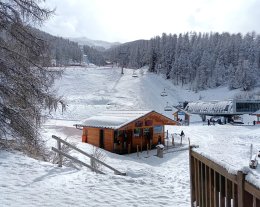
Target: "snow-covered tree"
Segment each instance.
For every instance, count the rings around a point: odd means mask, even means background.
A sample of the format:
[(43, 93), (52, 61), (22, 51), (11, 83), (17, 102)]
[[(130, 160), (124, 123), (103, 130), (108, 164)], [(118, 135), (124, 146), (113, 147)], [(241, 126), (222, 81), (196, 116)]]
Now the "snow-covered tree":
[(42, 149), (42, 144), (38, 130), (42, 122), (42, 110), (49, 109), (49, 110), (56, 109), (59, 102), (64, 106), (62, 101), (50, 92), (50, 87), (53, 82), (55, 74), (47, 69), (42, 67), (45, 63), (48, 56), (47, 48), (44, 40), (35, 35), (34, 30), (30, 27), (30, 23), (40, 24), (53, 13), (49, 10), (38, 5), (43, 1), (21, 0), (8, 0), (4, 1), (0, 1), (0, 78), (0, 129), (1, 139), (5, 136), (13, 136), (20, 144), (22, 148), (35, 155), (39, 155)]

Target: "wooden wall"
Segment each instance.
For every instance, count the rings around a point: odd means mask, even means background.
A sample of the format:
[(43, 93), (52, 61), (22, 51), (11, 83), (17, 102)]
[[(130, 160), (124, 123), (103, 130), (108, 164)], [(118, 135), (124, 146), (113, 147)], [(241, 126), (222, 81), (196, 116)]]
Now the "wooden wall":
[[(87, 143), (91, 144), (95, 146), (100, 147), (100, 130), (102, 129), (104, 132), (104, 149), (112, 152), (113, 151), (114, 141), (114, 130), (112, 129), (106, 129), (90, 127), (84, 127), (83, 131), (82, 140), (83, 138), (87, 140)], [(84, 137), (84, 134), (86, 134), (87, 138)]]
[(259, 189), (245, 180), (245, 175), (242, 171), (238, 171), (237, 175), (231, 174), (224, 168), (221, 166), (193, 151), (191, 146), (189, 155), (190, 163), (190, 174), (191, 202), (191, 206), (202, 207), (260, 207), (260, 189)]
[(98, 128), (91, 128), (87, 127), (87, 143), (91, 144), (95, 146), (99, 147), (100, 143), (99, 145), (100, 138), (99, 140), (100, 134), (100, 129)]
[(114, 146), (114, 130), (112, 129), (104, 129), (104, 149), (108, 151), (113, 152)]

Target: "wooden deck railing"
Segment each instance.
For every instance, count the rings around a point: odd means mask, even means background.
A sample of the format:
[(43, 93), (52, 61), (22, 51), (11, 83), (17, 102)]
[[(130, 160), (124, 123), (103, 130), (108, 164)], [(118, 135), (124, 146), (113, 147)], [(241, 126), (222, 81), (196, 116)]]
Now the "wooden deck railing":
[(238, 171), (237, 175), (231, 174), (223, 167), (208, 159), (192, 150), (194, 146), (190, 146), (189, 152), (190, 170), (190, 177), (191, 199), (191, 206), (202, 207), (260, 207), (260, 189), (245, 180), (245, 175), (242, 171)]

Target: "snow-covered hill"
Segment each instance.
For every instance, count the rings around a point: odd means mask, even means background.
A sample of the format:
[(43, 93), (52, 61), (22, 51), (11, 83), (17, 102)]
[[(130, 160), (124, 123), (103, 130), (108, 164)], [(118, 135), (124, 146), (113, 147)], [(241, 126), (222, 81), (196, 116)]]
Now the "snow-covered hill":
[[(0, 150), (0, 203), (4, 206), (115, 206), (127, 207), (132, 206), (163, 206), (190, 207), (190, 198), (188, 152), (184, 151), (165, 154), (163, 160), (155, 156), (156, 151), (140, 153), (139, 159), (136, 153), (129, 155), (118, 155), (103, 151), (106, 155), (106, 162), (121, 171), (128, 174), (124, 177), (114, 175), (111, 171), (105, 170), (106, 175), (98, 175), (83, 167), (74, 168), (70, 167), (59, 168), (53, 164), (39, 161), (29, 158), (17, 152), (9, 152)], [(188, 89), (173, 85), (170, 81), (166, 81), (160, 76), (145, 71), (143, 75), (137, 70), (138, 77), (132, 77), (133, 69), (124, 69), (124, 75), (121, 75), (121, 68), (78, 68), (66, 68), (63, 77), (56, 82), (54, 87), (59, 95), (62, 95), (67, 102), (67, 111), (63, 113), (59, 110), (51, 115), (43, 127), (42, 134), (46, 140), (49, 147), (55, 145), (55, 141), (50, 138), (52, 134), (68, 139), (85, 151), (92, 152), (92, 146), (81, 142), (81, 131), (74, 128), (73, 124), (78, 123), (82, 120), (105, 110), (119, 110), (130, 109), (155, 110), (173, 118), (171, 112), (165, 113), (164, 108), (166, 104), (175, 105), (181, 101), (202, 100), (222, 100), (231, 98), (240, 91), (230, 91), (225, 88), (218, 88), (195, 93)], [(254, 153), (260, 148), (260, 127), (251, 125), (245, 126), (218, 125), (212, 126), (203, 125), (198, 116), (192, 116), (192, 122), (190, 126), (177, 126), (167, 127), (170, 135), (174, 133), (179, 134), (182, 129), (185, 133), (184, 146), (188, 145), (187, 136), (191, 139), (191, 144), (198, 144), (202, 152), (209, 155), (216, 161), (225, 166), (232, 172), (248, 165), (250, 143), (254, 143)], [(252, 179), (260, 186), (260, 169), (258, 168), (250, 174)], [(76, 153), (71, 154), (88, 163), (89, 159)], [(169, 94), (165, 98), (159, 95), (164, 89)], [(248, 115), (247, 119), (251, 124), (254, 117)], [(228, 163), (224, 157), (228, 158)]]
[(112, 47), (120, 45), (122, 43), (116, 42), (108, 42), (100, 40), (93, 40), (86, 37), (79, 37), (77, 38), (68, 38), (72, 41), (76, 42), (80, 45), (86, 45), (97, 48), (103, 48), (108, 49)]

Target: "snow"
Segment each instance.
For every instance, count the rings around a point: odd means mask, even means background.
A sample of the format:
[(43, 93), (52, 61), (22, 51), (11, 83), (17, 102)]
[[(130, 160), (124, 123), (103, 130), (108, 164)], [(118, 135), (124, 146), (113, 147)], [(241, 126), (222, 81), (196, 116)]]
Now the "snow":
[[(104, 168), (105, 175), (98, 175), (81, 166), (60, 168), (51, 163), (39, 161), (28, 157), (16, 151), (10, 151), (0, 150), (0, 206), (118, 206), (126, 207), (131, 206), (171, 206), (186, 207), (190, 206), (190, 197), (188, 151), (188, 137), (192, 144), (199, 145), (195, 150), (199, 153), (213, 160), (223, 166), (231, 173), (236, 173), (239, 169), (247, 173), (246, 180), (260, 187), (260, 167), (254, 170), (249, 168), (250, 154), (250, 147), (253, 143), (253, 154), (259, 153), (260, 145), (260, 126), (253, 124), (254, 116), (243, 116), (243, 122), (248, 124), (244, 126), (220, 125), (208, 126), (202, 122), (198, 115), (191, 115), (191, 126), (166, 126), (170, 136), (174, 133), (176, 142), (180, 142), (178, 134), (183, 130), (185, 134), (183, 141), (183, 148), (177, 148), (173, 153), (167, 153), (167, 147), (163, 158), (157, 158), (155, 150), (140, 153), (138, 158), (136, 153), (128, 155), (119, 155), (103, 151), (106, 156), (105, 162), (121, 172), (126, 172), (127, 176), (114, 175), (112, 171)], [(65, 68), (63, 77), (55, 82), (55, 88), (59, 95), (63, 96), (68, 105), (67, 111), (63, 113), (59, 110), (48, 117), (47, 121), (42, 128), (42, 135), (46, 140), (49, 147), (55, 146), (56, 142), (51, 138), (52, 134), (75, 143), (82, 150), (90, 153), (94, 150), (91, 145), (81, 142), (81, 131), (72, 126), (83, 120), (108, 110), (154, 110), (173, 118), (172, 112), (165, 112), (164, 108), (167, 102), (172, 105), (176, 105), (181, 101), (211, 100), (216, 99), (221, 100), (233, 98), (240, 90), (230, 91), (225, 87), (195, 93), (186, 88), (175, 86), (170, 82), (155, 74), (151, 74), (146, 72), (142, 75), (138, 73), (138, 78), (132, 77), (133, 69), (124, 69), (124, 75), (120, 75), (122, 69), (114, 68), (78, 68)], [(89, 164), (89, 158), (72, 151), (71, 155)], [(163, 98), (160, 94), (165, 89), (168, 95)]]
[(83, 126), (96, 127), (101, 127), (117, 129), (135, 120), (144, 116), (153, 111), (133, 111), (126, 110), (122, 111), (105, 111), (95, 116), (89, 118), (83, 121), (81, 125)]
[(218, 114), (233, 114), (232, 100), (227, 100), (229, 101), (216, 101), (206, 102), (202, 101), (192, 102), (188, 103), (187, 107), (186, 108), (188, 112), (193, 113), (197, 113)]

